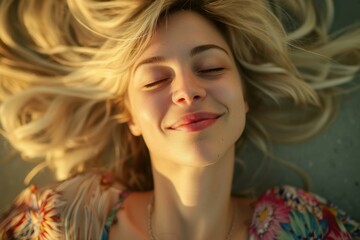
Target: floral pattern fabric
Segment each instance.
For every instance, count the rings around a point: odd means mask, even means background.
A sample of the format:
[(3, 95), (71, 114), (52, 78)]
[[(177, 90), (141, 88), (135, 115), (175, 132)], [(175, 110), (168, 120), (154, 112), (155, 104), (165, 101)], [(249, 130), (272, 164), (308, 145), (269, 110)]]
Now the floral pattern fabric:
[[(107, 240), (109, 230), (115, 219), (115, 214), (122, 205), (129, 193), (123, 189), (120, 185), (114, 184), (114, 179), (108, 174), (83, 174), (52, 187), (39, 190), (34, 185), (26, 189), (17, 197), (9, 211), (0, 218), (0, 239), (5, 240), (16, 239), (27, 240), (34, 239), (38, 240), (77, 239), (96, 239)], [(249, 226), (249, 240), (261, 240), (276, 239), (280, 240), (305, 239), (314, 239), (343, 240), (360, 238), (360, 229), (359, 224), (327, 200), (316, 195), (290, 186), (270, 188), (253, 203), (254, 212), (252, 220)]]
[(114, 177), (108, 173), (94, 173), (90, 172), (85, 174), (81, 174), (47, 188), (39, 189), (35, 186), (31, 186), (24, 190), (15, 200), (13, 204), (7, 212), (0, 217), (0, 240), (73, 240), (77, 239), (82, 240), (95, 240), (101, 238), (106, 221), (113, 207), (118, 203), (119, 195), (124, 192), (124, 188), (116, 182)]
[(6, 219), (2, 224), (4, 229), (6, 228), (0, 236), (4, 239), (33, 239), (44, 240), (53, 238), (60, 239), (61, 227), (60, 215), (56, 207), (64, 204), (60, 199), (60, 195), (56, 192), (48, 188), (43, 194), (39, 195), (35, 186), (32, 185), (20, 194), (13, 204), (13, 209), (5, 219)]
[(317, 195), (289, 186), (271, 188), (257, 200), (254, 205), (254, 212), (252, 222), (249, 227), (250, 240), (271, 240), (276, 239), (280, 240), (301, 239), (315, 240), (319, 239), (336, 240), (343, 240), (352, 239), (355, 237), (360, 237), (360, 230), (359, 223), (354, 221), (350, 217), (327, 200)]

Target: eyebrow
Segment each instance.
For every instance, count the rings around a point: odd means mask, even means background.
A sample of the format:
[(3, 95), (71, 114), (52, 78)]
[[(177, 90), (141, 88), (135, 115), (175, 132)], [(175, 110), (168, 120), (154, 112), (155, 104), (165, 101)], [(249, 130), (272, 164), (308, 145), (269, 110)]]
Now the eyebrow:
[[(207, 44), (205, 45), (201, 45), (197, 46), (192, 49), (191, 50), (189, 55), (192, 57), (193, 57), (205, 51), (212, 49), (216, 49), (220, 50), (224, 52), (229, 56), (230, 56), (228, 52), (223, 48), (217, 45), (211, 44)], [(165, 57), (159, 56), (155, 56), (153, 57), (147, 58), (143, 60), (135, 66), (134, 72), (142, 65), (146, 64), (163, 63), (167, 61)]]

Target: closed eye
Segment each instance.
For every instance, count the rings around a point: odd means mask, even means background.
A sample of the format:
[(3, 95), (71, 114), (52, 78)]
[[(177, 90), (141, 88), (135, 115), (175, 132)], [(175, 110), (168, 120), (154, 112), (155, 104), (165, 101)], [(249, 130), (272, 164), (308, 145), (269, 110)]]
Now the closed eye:
[(144, 86), (144, 88), (151, 89), (149, 88), (153, 88), (163, 83), (168, 80), (169, 80), (169, 78), (165, 78), (165, 79), (160, 80), (149, 83)]
[(199, 70), (200, 73), (206, 73), (204, 74), (209, 73), (218, 73), (223, 71), (225, 69), (221, 67), (218, 68), (211, 68), (207, 69)]
[(211, 68), (203, 69), (198, 71), (198, 75), (203, 77), (206, 78), (212, 78), (210, 79), (216, 78), (222, 75), (225, 69), (226, 68), (220, 67), (216, 68)]

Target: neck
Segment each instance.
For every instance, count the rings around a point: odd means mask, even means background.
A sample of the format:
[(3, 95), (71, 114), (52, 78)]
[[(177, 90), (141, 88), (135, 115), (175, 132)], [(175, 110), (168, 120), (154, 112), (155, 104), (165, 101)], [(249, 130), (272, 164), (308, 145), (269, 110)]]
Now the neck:
[(231, 187), (235, 154), (233, 149), (225, 156), (214, 163), (205, 167), (192, 167), (180, 165), (170, 161), (153, 161), (155, 187), (154, 192), (154, 202), (152, 218), (153, 228), (158, 240), (163, 239), (225, 239), (228, 234), (231, 225), (233, 213), (233, 206), (231, 198)]

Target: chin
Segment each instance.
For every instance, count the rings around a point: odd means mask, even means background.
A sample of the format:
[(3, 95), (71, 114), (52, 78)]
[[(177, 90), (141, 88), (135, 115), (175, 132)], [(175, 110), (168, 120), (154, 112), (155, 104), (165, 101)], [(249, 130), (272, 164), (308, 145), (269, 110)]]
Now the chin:
[(192, 147), (192, 148), (185, 150), (182, 151), (182, 154), (180, 154), (176, 157), (179, 164), (182, 164), (187, 166), (198, 167), (207, 167), (207, 166), (215, 164), (221, 161), (223, 161), (229, 157), (228, 152), (226, 149), (222, 149), (208, 148), (196, 148)]

